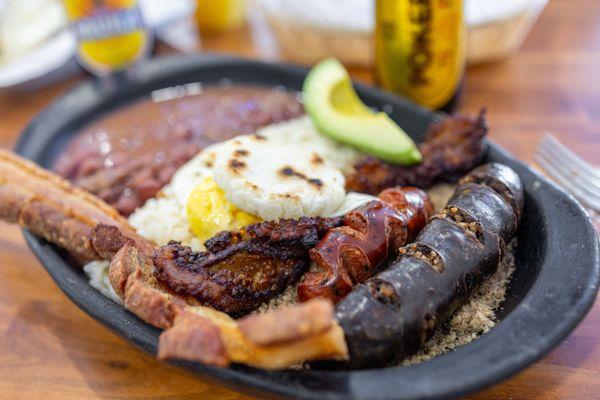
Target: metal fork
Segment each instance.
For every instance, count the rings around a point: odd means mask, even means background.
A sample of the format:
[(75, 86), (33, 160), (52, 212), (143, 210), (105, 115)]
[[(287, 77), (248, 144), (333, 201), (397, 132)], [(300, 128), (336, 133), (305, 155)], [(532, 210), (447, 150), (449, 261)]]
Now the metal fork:
[(587, 210), (594, 222), (600, 223), (600, 168), (595, 167), (585, 161), (558, 141), (553, 135), (546, 133), (540, 142), (534, 156), (534, 161), (551, 177), (566, 190), (572, 194)]

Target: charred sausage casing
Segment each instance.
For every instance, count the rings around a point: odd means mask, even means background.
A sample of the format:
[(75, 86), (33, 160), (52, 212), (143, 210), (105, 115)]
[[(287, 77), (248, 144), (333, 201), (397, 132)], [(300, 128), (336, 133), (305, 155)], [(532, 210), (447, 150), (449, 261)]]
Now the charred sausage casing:
[(302, 302), (315, 297), (328, 298), (335, 303), (348, 294), (356, 284), (363, 282), (372, 276), (383, 262), (397, 255), (400, 247), (412, 240), (426, 223), (433, 211), (433, 207), (428, 195), (422, 190), (412, 187), (386, 189), (380, 193), (379, 200), (372, 201), (347, 214), (344, 220), (344, 226), (332, 229), (328, 232), (315, 248), (310, 251), (311, 259), (321, 271), (309, 272), (298, 288), (298, 298)]
[(354, 289), (336, 308), (336, 317), (344, 330), (351, 357), (351, 364), (355, 367), (369, 367), (380, 366), (393, 359), (400, 359), (418, 350), (432, 335), (436, 327), (445, 322), (467, 299), (474, 289), (497, 269), (504, 245), (516, 233), (523, 206), (523, 189), (518, 175), (509, 167), (499, 164), (486, 164), (475, 169), (461, 180), (445, 209), (431, 219), (418, 236), (415, 242), (402, 248), (398, 259), (385, 270)]

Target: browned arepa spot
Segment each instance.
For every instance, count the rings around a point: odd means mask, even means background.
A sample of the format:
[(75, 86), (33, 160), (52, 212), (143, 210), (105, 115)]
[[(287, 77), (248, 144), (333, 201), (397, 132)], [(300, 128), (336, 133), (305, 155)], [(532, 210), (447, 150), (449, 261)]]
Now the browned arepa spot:
[(254, 191), (259, 191), (260, 189), (256, 184), (250, 183), (247, 182), (246, 185), (252, 189)]
[(279, 175), (286, 177), (296, 177), (306, 181), (317, 188), (322, 188), (323, 184), (322, 180), (315, 178), (309, 178), (303, 173), (299, 172), (295, 170), (290, 166), (286, 166), (278, 171)]
[(228, 160), (228, 167), (233, 173), (238, 174), (242, 172), (246, 167), (246, 163), (235, 158)]
[(216, 155), (214, 151), (210, 151), (206, 157), (206, 158), (203, 163), (208, 168), (213, 168), (216, 159)]
[(308, 182), (313, 185), (319, 188), (323, 186), (323, 184), (321, 180), (317, 178), (311, 178), (307, 180), (309, 181)]
[(255, 133), (250, 136), (255, 140), (260, 141), (266, 141), (267, 139), (266, 137), (260, 134), (256, 133)]
[(242, 157), (247, 156), (251, 153), (248, 150), (244, 149), (237, 149), (233, 151), (234, 156)]
[(311, 163), (316, 165), (320, 165), (324, 163), (324, 161), (319, 154), (315, 153), (313, 153), (311, 157)]

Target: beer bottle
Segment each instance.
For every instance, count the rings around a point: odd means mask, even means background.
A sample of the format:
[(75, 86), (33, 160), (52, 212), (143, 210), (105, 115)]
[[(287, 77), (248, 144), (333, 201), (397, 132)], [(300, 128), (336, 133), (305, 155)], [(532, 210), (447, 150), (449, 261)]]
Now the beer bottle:
[(151, 47), (152, 38), (151, 34), (144, 24), (142, 16), (137, 4), (137, 0), (64, 0), (67, 15), (71, 23), (71, 28), (78, 41), (78, 57), (80, 64), (96, 75), (106, 75), (113, 71), (125, 69), (148, 55)]
[(405, 96), (430, 109), (449, 111), (456, 103), (462, 82), (465, 63), (465, 30), (463, 20), (462, 0), (376, 0), (375, 57), (375, 73), (378, 83), (386, 89)]

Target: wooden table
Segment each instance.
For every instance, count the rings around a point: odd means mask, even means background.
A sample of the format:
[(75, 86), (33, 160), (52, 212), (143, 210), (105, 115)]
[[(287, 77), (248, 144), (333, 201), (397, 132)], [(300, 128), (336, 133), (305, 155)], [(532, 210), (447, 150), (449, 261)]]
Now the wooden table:
[[(53, 283), (26, 246), (17, 227), (0, 224), (0, 399), (93, 399), (100, 398), (145, 399), (242, 399), (246, 397), (222, 388), (202, 383), (190, 374), (161, 363), (118, 338), (73, 305)], [(598, 163), (600, 151), (600, 2), (596, 0), (552, 0), (518, 55), (502, 63), (468, 69), (461, 111), (474, 113), (482, 106), (488, 107), (492, 138), (524, 161), (530, 162), (536, 145), (544, 130), (551, 131), (589, 161)], [(582, 324), (551, 354), (508, 381), (471, 395), (468, 399), (599, 399), (600, 394), (600, 304), (598, 302)], [(0, 96), (0, 146), (11, 147), (27, 121), (59, 94), (80, 81), (78, 76), (65, 83), (33, 93)], [(205, 40), (204, 45), (207, 49), (272, 59), (277, 57), (277, 50), (260, 33), (252, 35), (245, 31)], [(367, 71), (352, 71), (356, 78), (370, 82), (372, 76)]]

